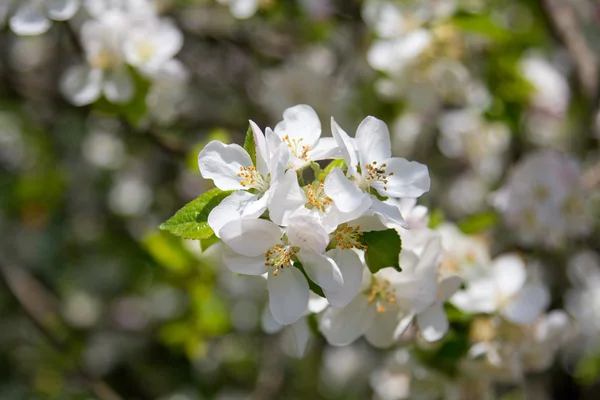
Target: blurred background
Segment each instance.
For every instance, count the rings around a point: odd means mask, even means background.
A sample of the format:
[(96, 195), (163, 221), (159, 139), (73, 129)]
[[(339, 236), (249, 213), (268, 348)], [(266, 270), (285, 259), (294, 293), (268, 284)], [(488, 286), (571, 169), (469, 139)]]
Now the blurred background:
[[(0, 17), (0, 399), (152, 399), (171, 400), (228, 399), (594, 399), (600, 397), (600, 239), (599, 229), (600, 133), (598, 62), (600, 55), (600, 3), (594, 0), (159, 0), (145, 4), (138, 0), (1, 0)], [(432, 359), (418, 361), (409, 345), (381, 351), (361, 340), (342, 348), (329, 346), (316, 330), (302, 359), (289, 352), (289, 332), (265, 334), (260, 323), (267, 296), (263, 278), (236, 276), (221, 266), (215, 246), (202, 251), (198, 242), (181, 240), (157, 228), (178, 209), (212, 186), (198, 172), (197, 154), (210, 139), (242, 143), (250, 118), (263, 127), (276, 125), (285, 108), (305, 102), (317, 110), (327, 137), (331, 115), (351, 134), (366, 115), (374, 115), (389, 125), (395, 155), (427, 164), (433, 189), (418, 201), (429, 208), (430, 228), (454, 222), (465, 236), (484, 240), (489, 254), (516, 250), (552, 291), (551, 309), (565, 308), (572, 324), (570, 339), (546, 350), (552, 359), (540, 369), (526, 371), (517, 379), (499, 377), (483, 370), (454, 369), (466, 355), (466, 345), (453, 336)], [(505, 195), (505, 188), (546, 183), (551, 193), (540, 190), (533, 199)], [(112, 6), (131, 19), (117, 23), (105, 15)], [(557, 191), (569, 198), (558, 206), (544, 201)], [(450, 322), (467, 326), (460, 315)]]

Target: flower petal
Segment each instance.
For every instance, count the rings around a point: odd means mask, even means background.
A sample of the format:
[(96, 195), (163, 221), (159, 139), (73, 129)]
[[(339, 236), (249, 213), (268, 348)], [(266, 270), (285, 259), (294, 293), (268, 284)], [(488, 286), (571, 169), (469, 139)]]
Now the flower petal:
[(290, 325), (290, 326), (283, 334), (283, 345), (287, 352), (295, 357), (300, 358), (303, 356), (311, 336), (310, 329), (306, 318), (300, 318), (299, 320)]
[(299, 185), (296, 171), (292, 170), (288, 170), (283, 176), (274, 189), (273, 198), (269, 206), (269, 214), (272, 221), (281, 226), (288, 226), (290, 217), (307, 202), (304, 192)]
[(35, 1), (25, 1), (18, 7), (16, 11), (9, 20), (9, 24), (12, 31), (18, 35), (38, 35), (44, 33), (51, 27), (52, 23), (45, 14), (41, 6)]
[(117, 103), (126, 103), (130, 101), (134, 94), (134, 86), (132, 78), (129, 72), (124, 68), (118, 68), (114, 70), (106, 73), (103, 84), (103, 91), (106, 97), (110, 102)]
[(358, 149), (359, 160), (364, 172), (366, 164), (371, 164), (375, 161), (380, 163), (391, 158), (391, 147), (390, 134), (387, 125), (382, 121), (369, 115), (361, 123), (357, 129), (355, 140), (357, 151)]
[(308, 250), (302, 250), (297, 255), (299, 260), (302, 264), (307, 274), (311, 280), (315, 282), (324, 289), (327, 288), (338, 289), (344, 284), (342, 273), (336, 263), (330, 258), (324, 255)]
[(527, 324), (533, 322), (546, 308), (550, 301), (548, 290), (542, 283), (528, 283), (518, 292), (513, 300), (505, 305), (501, 311), (502, 315), (511, 322), (518, 324)]
[(499, 295), (496, 283), (491, 279), (485, 277), (482, 278), (471, 280), (466, 290), (458, 291), (449, 299), (452, 304), (464, 312), (473, 313), (492, 313), (496, 311), (498, 305), (497, 300)]
[(267, 269), (265, 265), (265, 259), (264, 255), (249, 257), (236, 252), (227, 246), (223, 246), (222, 257), (223, 262), (231, 272), (247, 275), (261, 275), (267, 272)]
[(256, 165), (257, 169), (261, 174), (265, 176), (269, 173), (268, 164), (269, 157), (268, 156), (268, 150), (265, 137), (262, 131), (254, 121), (250, 120), (249, 122), (251, 127), (254, 141), (255, 145), (256, 157)]
[(382, 222), (393, 227), (394, 225), (398, 225), (404, 228), (409, 228), (407, 223), (402, 216), (398, 208), (383, 202), (374, 196), (370, 196), (372, 202), (371, 206), (371, 210), (382, 217)]
[(340, 150), (335, 139), (327, 137), (328, 138), (321, 138), (317, 143), (315, 147), (308, 151), (307, 155), (309, 159), (315, 161), (320, 160), (340, 158), (342, 155)]
[[(258, 194), (253, 194), (246, 191), (238, 191), (233, 193), (221, 201), (222, 202), (210, 211), (208, 218), (208, 223), (215, 233), (217, 237), (220, 237), (220, 230), (226, 223), (240, 218), (244, 216), (248, 217), (246, 210), (250, 209), (249, 204), (257, 202), (258, 198)], [(260, 216), (260, 214), (252, 217), (256, 218)]]
[(318, 116), (314, 110), (308, 105), (301, 104), (286, 109), (283, 113), (283, 120), (276, 125), (275, 132), (282, 139), (288, 135), (290, 142), (298, 141), (298, 146), (310, 146), (311, 149), (315, 146), (321, 135), (321, 124)]
[(329, 235), (322, 225), (312, 218), (308, 218), (294, 217), (289, 220), (290, 225), (287, 229), (286, 233), (291, 244), (302, 249), (312, 250), (314, 252), (319, 254), (324, 253), (329, 243)]
[(353, 342), (361, 336), (367, 329), (371, 325), (376, 313), (374, 307), (369, 304), (365, 296), (359, 295), (344, 308), (338, 308), (330, 307), (325, 310), (319, 321), (319, 328), (330, 345), (339, 346), (345, 346)]
[[(417, 162), (412, 162), (402, 158), (393, 157), (384, 161), (386, 164), (387, 183), (381, 182), (375, 182), (371, 183), (372, 187), (377, 190), (380, 195), (392, 197), (418, 197), (430, 190), (430, 179), (427, 166)], [(393, 173), (393, 175), (388, 174)]]
[(280, 228), (270, 221), (259, 219), (239, 219), (229, 222), (220, 229), (221, 240), (236, 252), (245, 256), (254, 257), (262, 255), (281, 240), (282, 233)]
[(247, 19), (251, 17), (255, 14), (259, 7), (259, 0), (230, 0), (230, 12), (233, 17), (239, 19)]
[(333, 307), (342, 308), (347, 306), (357, 295), (360, 289), (363, 276), (363, 266), (357, 254), (351, 250), (342, 250), (337, 248), (328, 251), (326, 255), (332, 259), (340, 269), (343, 279), (343, 286), (331, 289), (323, 287), (323, 291), (328, 301)]
[(457, 276), (448, 276), (442, 280), (439, 284), (439, 301), (444, 302), (447, 300), (455, 293), (459, 290), (462, 284), (462, 279)]
[(79, 8), (79, 0), (45, 0), (44, 4), (46, 8), (47, 15), (52, 19), (58, 21), (64, 21), (68, 20), (73, 17)]
[(353, 182), (346, 178), (340, 168), (334, 168), (325, 179), (324, 186), (324, 190), (327, 196), (332, 199), (338, 209), (343, 212), (351, 212), (360, 208), (365, 203), (365, 199), (369, 197), (369, 195), (361, 191)]
[(337, 123), (332, 116), (331, 123), (332, 135), (336, 142), (350, 171), (353, 175), (357, 175), (358, 157), (356, 146), (353, 140)]
[(263, 331), (268, 334), (273, 334), (281, 330), (283, 326), (275, 320), (271, 312), (270, 311), (269, 307), (265, 307), (262, 314), (261, 319), (261, 326)]
[(208, 143), (199, 154), (198, 159), (199, 168), (202, 175), (205, 179), (212, 179), (217, 187), (222, 190), (232, 190), (243, 189), (239, 175), (241, 167), (248, 167), (253, 165), (249, 155), (243, 148), (236, 144), (226, 145), (219, 141), (215, 140)]
[(518, 293), (525, 283), (527, 276), (524, 262), (517, 254), (505, 254), (497, 257), (492, 264), (492, 272), (495, 280), (496, 280), (498, 288), (504, 296), (509, 297)]
[(442, 338), (448, 330), (449, 325), (447, 317), (442, 307), (441, 303), (435, 303), (423, 312), (417, 315), (417, 324), (424, 339), (429, 342), (433, 342)]
[(61, 76), (60, 87), (62, 93), (70, 102), (76, 106), (81, 106), (90, 104), (94, 102), (100, 97), (102, 87), (103, 73), (100, 69), (91, 69), (86, 65), (78, 65), (70, 68)]
[(369, 328), (365, 333), (365, 337), (368, 342), (374, 346), (380, 348), (386, 348), (393, 344), (395, 340), (395, 332), (399, 322), (398, 314), (399, 310), (395, 307), (382, 312), (376, 312), (373, 320)]
[(269, 294), (269, 304), (271, 312), (276, 321), (283, 325), (288, 325), (298, 320), (304, 313), (307, 307), (309, 298), (309, 289), (307, 281), (301, 271), (293, 267), (278, 270), (276, 277), (273, 271), (270, 271), (267, 283)]

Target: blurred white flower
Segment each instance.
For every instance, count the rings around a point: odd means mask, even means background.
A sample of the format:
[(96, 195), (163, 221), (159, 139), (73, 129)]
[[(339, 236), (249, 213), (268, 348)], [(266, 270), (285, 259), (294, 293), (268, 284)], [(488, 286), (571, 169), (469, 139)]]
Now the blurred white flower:
[(527, 282), (527, 274), (523, 260), (519, 256), (512, 254), (505, 254), (494, 259), (488, 273), (471, 279), (467, 280), (467, 288), (453, 295), (450, 300), (457, 308), (470, 313), (499, 313), (508, 320), (517, 324), (525, 324), (533, 322), (544, 310), (548, 306), (550, 299), (549, 291), (542, 282)]
[(78, 10), (80, 5), (80, 0), (20, 0), (15, 13), (9, 18), (9, 25), (13, 32), (19, 35), (38, 35), (47, 31), (52, 26), (52, 20), (57, 21), (66, 21), (73, 17)]
[(517, 163), (504, 186), (492, 195), (492, 204), (502, 213), (506, 226), (516, 231), (518, 239), (523, 243), (529, 245), (540, 243), (547, 247), (560, 246), (568, 237), (582, 237), (588, 235), (592, 227), (590, 216), (588, 193), (580, 183), (581, 171), (578, 161), (570, 156), (549, 150), (540, 150), (527, 155)]
[(251, 17), (256, 13), (258, 9), (260, 4), (260, 0), (216, 0), (220, 3), (229, 6), (229, 9), (232, 16), (238, 19), (247, 19)]

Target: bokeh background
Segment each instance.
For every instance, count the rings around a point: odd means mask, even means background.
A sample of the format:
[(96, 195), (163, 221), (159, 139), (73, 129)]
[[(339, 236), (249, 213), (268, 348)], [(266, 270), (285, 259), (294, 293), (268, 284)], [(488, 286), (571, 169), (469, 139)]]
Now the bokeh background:
[[(83, 105), (73, 101), (64, 88), (65, 72), (86, 59), (81, 27), (94, 16), (83, 6), (67, 21), (55, 21), (42, 34), (23, 34), (12, 17), (26, 1), (1, 1), (0, 12), (0, 399), (154, 399), (169, 400), (228, 399), (344, 399), (451, 398), (446, 392), (434, 390), (444, 381), (468, 388), (452, 399), (594, 399), (600, 397), (600, 281), (599, 242), (600, 120), (598, 116), (600, 37), (600, 3), (594, 0), (220, 0), (164, 0), (153, 3), (155, 15), (171, 19), (184, 38), (174, 68), (150, 75), (132, 65), (126, 66), (133, 79), (133, 95), (123, 103), (112, 103), (103, 97)], [(350, 133), (367, 114), (383, 119), (390, 128), (395, 155), (428, 164), (433, 189), (419, 201), (430, 208), (430, 226), (453, 222), (467, 235), (486, 239), (491, 254), (517, 250), (547, 283), (552, 293), (552, 309), (566, 307), (575, 329), (571, 339), (558, 347), (556, 358), (542, 371), (528, 372), (519, 380), (495, 379), (482, 390), (474, 382), (487, 376), (485, 370), (468, 377), (447, 366), (457, 365), (466, 353), (464, 342), (451, 341), (429, 364), (415, 365), (391, 380), (385, 365), (407, 365), (411, 347), (400, 345), (382, 352), (361, 340), (343, 348), (330, 347), (316, 330), (302, 359), (286, 352), (286, 332), (269, 335), (261, 330), (261, 317), (268, 296), (262, 278), (235, 276), (220, 264), (218, 253), (160, 231), (158, 226), (186, 203), (211, 187), (199, 174), (196, 155), (210, 139), (242, 143), (250, 118), (263, 127), (277, 124), (285, 108), (302, 103), (311, 105), (321, 118), (326, 136), (331, 115)], [(492, 193), (509, 183), (514, 170), (530, 184), (546, 181), (575, 196), (574, 213), (532, 220), (531, 212), (544, 212), (543, 194), (516, 217), (507, 216), (525, 200), (513, 199), (505, 206), (492, 202)], [(561, 156), (559, 164), (575, 163), (574, 175), (563, 183), (555, 171), (542, 166), (527, 172), (517, 169), (527, 159), (547, 151)], [(568, 267), (582, 250), (592, 271), (579, 283), (569, 279)], [(426, 45), (418, 41), (423, 33), (429, 36)]]

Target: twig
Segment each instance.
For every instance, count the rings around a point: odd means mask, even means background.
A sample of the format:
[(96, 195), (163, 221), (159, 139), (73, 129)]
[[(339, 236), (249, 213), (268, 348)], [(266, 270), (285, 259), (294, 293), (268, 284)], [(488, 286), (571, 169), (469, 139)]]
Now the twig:
[(589, 46), (573, 11), (566, 0), (542, 0), (542, 5), (546, 12), (547, 16), (553, 25), (557, 35), (566, 47), (574, 61), (578, 79), (583, 91), (588, 99), (595, 100), (598, 89), (598, 61), (594, 53)]
[[(66, 353), (68, 349), (65, 342), (55, 336), (42, 321), (41, 314), (49, 314), (48, 304), (34, 304), (25, 298), (25, 294), (31, 294), (31, 290), (34, 286), (38, 286), (37, 282), (22, 270), (17, 268), (0, 265), (0, 277), (7, 289), (10, 295), (16, 300), (24, 314), (31, 322), (45, 339), (60, 353)], [(77, 366), (76, 370), (78, 374), (86, 383), (92, 392), (101, 400), (122, 400), (122, 397), (117, 394), (107, 383), (92, 376), (85, 371), (81, 366)], [(42, 297), (47, 297), (45, 293), (41, 293)]]

